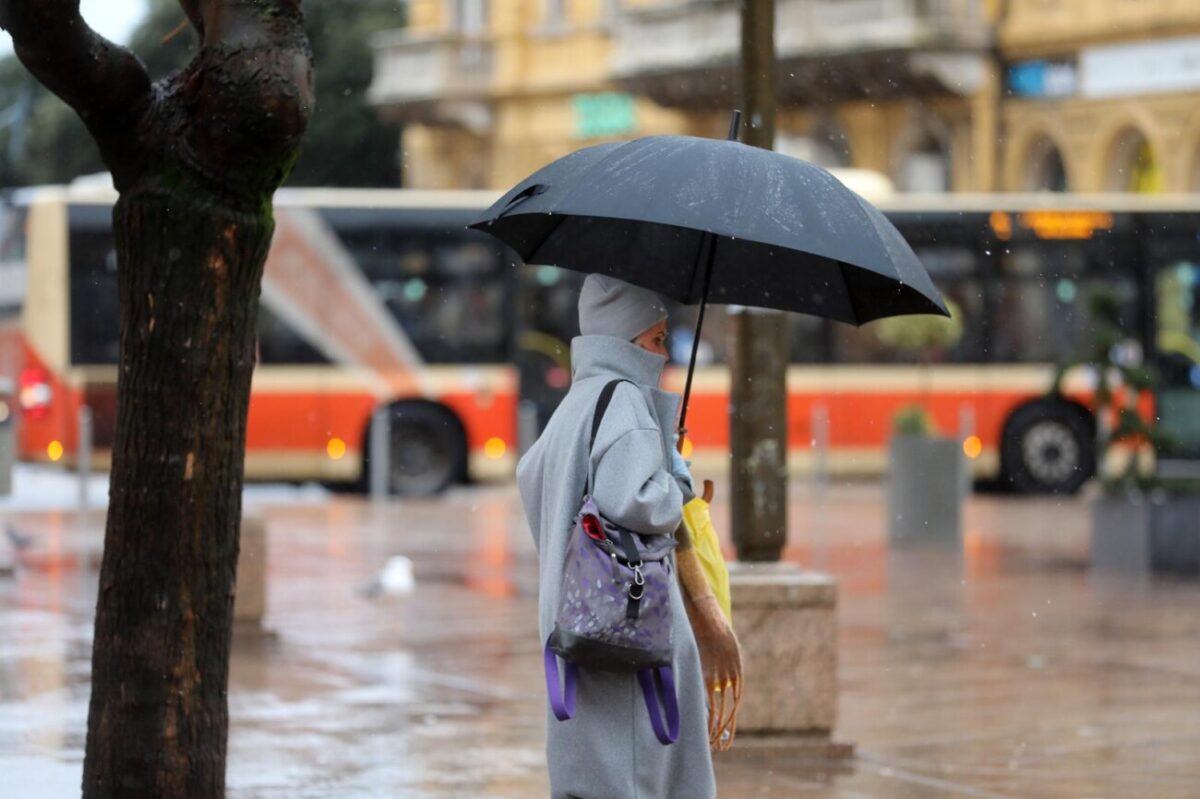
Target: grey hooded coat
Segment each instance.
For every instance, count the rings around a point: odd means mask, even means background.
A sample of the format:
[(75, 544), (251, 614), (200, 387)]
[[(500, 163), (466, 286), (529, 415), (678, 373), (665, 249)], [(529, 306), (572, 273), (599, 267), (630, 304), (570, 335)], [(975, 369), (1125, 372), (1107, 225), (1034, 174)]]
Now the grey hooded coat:
[[(602, 387), (616, 377), (636, 383), (618, 386), (600, 428), (592, 456), (595, 483), (593, 495), (605, 517), (644, 534), (671, 535), (680, 523), (684, 493), (669, 472), (672, 433), (679, 397), (656, 388), (666, 359), (617, 338), (592, 334), (572, 340), (573, 384), (538, 440), (522, 458), (516, 471), (522, 500), (539, 555), (539, 627), (543, 643), (553, 628), (568, 540), (584, 491), (588, 466), (588, 441), (593, 411)], [(677, 743), (665, 747), (656, 740), (636, 677), (580, 668), (576, 717), (561, 723), (547, 710), (547, 750), (552, 799), (709, 799), (716, 794), (707, 733), (707, 708), (699, 657), (676, 577), (672, 582), (674, 668), (682, 728)]]

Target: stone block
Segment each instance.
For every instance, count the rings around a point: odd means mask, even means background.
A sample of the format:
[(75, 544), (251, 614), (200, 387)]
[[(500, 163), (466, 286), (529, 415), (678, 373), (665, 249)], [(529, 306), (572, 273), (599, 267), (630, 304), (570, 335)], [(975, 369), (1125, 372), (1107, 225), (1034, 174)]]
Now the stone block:
[(750, 564), (734, 563), (730, 565), (731, 594), (735, 629), (743, 650), (744, 693), (738, 717), (738, 734), (807, 735), (829, 736), (834, 728), (837, 711), (837, 678), (836, 581), (829, 575), (801, 570), (792, 564)]
[(266, 600), (266, 526), (264, 520), (254, 517), (243, 517), (240, 538), (240, 549), (236, 577), (234, 611), (234, 624), (242, 627), (260, 625), (265, 612)]
[(1100, 496), (1092, 504), (1091, 566), (1095, 574), (1143, 578), (1155, 574), (1170, 574), (1195, 577), (1200, 576), (1200, 497), (1164, 495), (1153, 497)]
[(895, 435), (890, 443), (887, 482), (889, 532), (892, 541), (940, 541), (958, 543), (961, 537), (963, 499), (969, 484), (961, 446), (957, 439), (928, 436)]

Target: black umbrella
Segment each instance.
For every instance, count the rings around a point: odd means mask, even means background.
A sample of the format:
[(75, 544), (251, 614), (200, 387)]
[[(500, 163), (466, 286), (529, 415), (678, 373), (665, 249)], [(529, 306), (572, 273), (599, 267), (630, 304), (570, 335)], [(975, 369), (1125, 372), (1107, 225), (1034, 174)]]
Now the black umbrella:
[[(880, 318), (906, 314), (950, 314), (910, 245), (881, 213), (822, 168), (795, 158), (732, 141), (680, 136), (655, 136), (584, 148), (545, 166), (508, 192), (470, 226), (488, 232), (514, 249), (526, 263), (552, 265), (589, 273), (598, 271), (656, 291), (677, 301), (701, 306), (681, 414), (683, 427), (705, 306), (708, 301), (802, 312), (858, 325)], [(730, 139), (736, 137), (736, 113)]]

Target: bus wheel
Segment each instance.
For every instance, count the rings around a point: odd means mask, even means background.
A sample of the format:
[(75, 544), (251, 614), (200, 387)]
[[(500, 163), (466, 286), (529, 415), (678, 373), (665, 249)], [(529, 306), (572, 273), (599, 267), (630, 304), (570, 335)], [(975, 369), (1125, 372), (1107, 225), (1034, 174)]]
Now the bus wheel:
[[(463, 481), (466, 476), (466, 435), (461, 423), (455, 414), (441, 405), (422, 401), (399, 402), (390, 408), (388, 493), (404, 496), (431, 496), (440, 493), (453, 483)], [(364, 483), (369, 489), (370, 471), (369, 435), (364, 463)]]
[(1095, 472), (1096, 460), (1092, 420), (1087, 411), (1081, 407), (1061, 400), (1039, 400), (1019, 407), (1009, 418), (1005, 426), (1001, 447), (1002, 477), (1016, 490), (1023, 493), (1075, 493)]

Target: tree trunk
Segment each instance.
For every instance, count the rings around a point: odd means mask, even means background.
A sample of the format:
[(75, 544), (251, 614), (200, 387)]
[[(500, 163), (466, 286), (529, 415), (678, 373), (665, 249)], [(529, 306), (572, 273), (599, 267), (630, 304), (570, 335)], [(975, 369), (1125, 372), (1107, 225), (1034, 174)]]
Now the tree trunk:
[[(731, 314), (731, 398), (730, 411), (732, 468), (731, 515), (733, 541), (740, 561), (779, 561), (787, 537), (787, 436), (786, 369), (789, 358), (790, 335), (787, 317), (780, 312), (740, 310)], [(743, 0), (741, 70), (743, 104), (748, 123), (742, 140), (754, 146), (772, 149), (775, 130), (775, 97), (774, 0)]]
[(0, 26), (12, 32), (16, 53), (35, 76), (77, 110), (95, 138), (121, 196), (114, 211), (121, 313), (118, 406), (108, 516), (97, 606), (83, 796), (224, 797), (228, 719), (227, 690), (246, 427), (261, 276), (273, 229), (271, 198), (293, 163), (311, 111), (312, 75), (299, 0), (181, 0), (181, 4), (201, 39), (196, 58), (188, 68), (153, 85), (137, 58), (97, 36), (79, 16), (77, 0), (0, 0)]
[(115, 212), (122, 317), (118, 415), (112, 467), (112, 486), (95, 630), (87, 755), (84, 774), (85, 796), (140, 795), (183, 797), (223, 797), (228, 716), (226, 699), (234, 585), (240, 523), (245, 430), (254, 353), (255, 320), (262, 266), (273, 229), (268, 215), (239, 218), (219, 209), (165, 195), (124, 196)]

